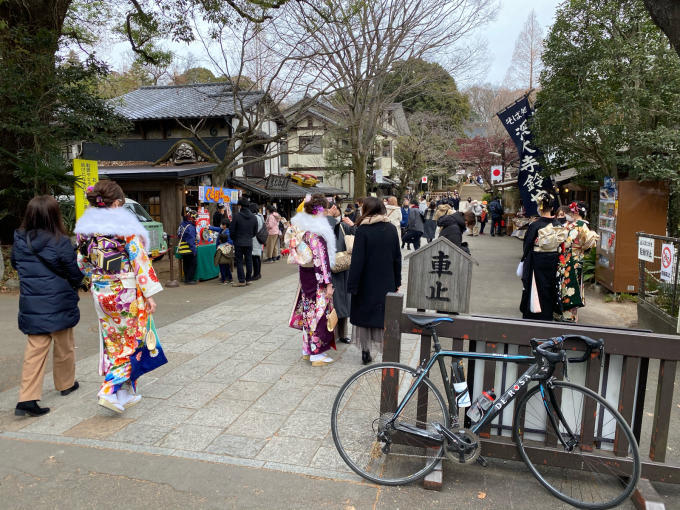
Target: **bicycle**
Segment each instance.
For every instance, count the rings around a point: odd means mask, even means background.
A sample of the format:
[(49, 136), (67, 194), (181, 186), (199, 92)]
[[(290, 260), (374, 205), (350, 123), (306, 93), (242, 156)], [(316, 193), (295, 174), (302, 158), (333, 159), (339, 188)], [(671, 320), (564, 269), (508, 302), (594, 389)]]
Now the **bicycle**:
[[(433, 337), (434, 354), (416, 369), (399, 363), (385, 362), (367, 366), (353, 374), (339, 390), (332, 409), (331, 422), (333, 440), (340, 455), (352, 470), (367, 480), (384, 485), (401, 485), (423, 478), (444, 458), (463, 464), (478, 462), (484, 466), (478, 432), (520, 395), (513, 419), (512, 434), (522, 459), (539, 482), (556, 497), (576, 507), (592, 509), (613, 508), (630, 496), (640, 477), (640, 460), (636, 439), (622, 416), (601, 396), (586, 387), (556, 379), (553, 374), (557, 364), (562, 363), (566, 378), (568, 363), (585, 362), (595, 352), (600, 360), (604, 351), (603, 341), (581, 336), (565, 336), (544, 340), (531, 339), (532, 355), (463, 352), (442, 350), (435, 326), (454, 319), (409, 316), (410, 320)], [(465, 381), (462, 359), (485, 360), (507, 363), (530, 363), (529, 368), (496, 399), (486, 394), (487, 408), (477, 405), (481, 397), (474, 402), (480, 417), (469, 429), (460, 426), (458, 403), (464, 403), (467, 389), (456, 394), (452, 386)], [(563, 345), (566, 340), (581, 341), (585, 346), (585, 352), (581, 357), (567, 358)], [(439, 365), (448, 405), (428, 376), (435, 363)], [(594, 427), (586, 427), (582, 419), (587, 415), (593, 417)], [(444, 361), (451, 357), (451, 381)], [(552, 456), (551, 467), (544, 462), (546, 455)]]

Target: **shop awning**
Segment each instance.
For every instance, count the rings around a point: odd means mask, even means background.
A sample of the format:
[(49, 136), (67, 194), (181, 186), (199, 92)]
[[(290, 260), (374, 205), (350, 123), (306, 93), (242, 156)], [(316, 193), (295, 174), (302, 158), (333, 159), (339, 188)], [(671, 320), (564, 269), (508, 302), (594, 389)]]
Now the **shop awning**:
[(309, 193), (313, 194), (318, 193), (326, 195), (335, 195), (339, 194), (348, 195), (347, 191), (337, 188), (321, 186), (307, 187), (300, 186), (292, 182), (288, 182), (285, 186), (267, 187), (267, 178), (243, 177), (233, 177), (229, 179), (230, 185), (243, 189), (265, 198), (276, 199), (302, 199)]
[(98, 171), (99, 175), (105, 176), (111, 179), (118, 180), (155, 180), (178, 179), (210, 174), (216, 165), (214, 164), (200, 164), (196, 165), (168, 166), (140, 166), (136, 167), (126, 166), (99, 166)]

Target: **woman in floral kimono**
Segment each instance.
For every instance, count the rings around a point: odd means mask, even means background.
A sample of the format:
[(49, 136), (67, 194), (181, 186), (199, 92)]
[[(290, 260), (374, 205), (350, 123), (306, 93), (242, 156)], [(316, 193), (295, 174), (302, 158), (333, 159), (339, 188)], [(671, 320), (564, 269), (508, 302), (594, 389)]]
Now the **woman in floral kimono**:
[(82, 272), (92, 279), (91, 291), (99, 320), (100, 342), (100, 374), (106, 376), (98, 394), (100, 405), (119, 413), (138, 402), (141, 398), (135, 391), (135, 381), (130, 380), (131, 369), (130, 358), (146, 335), (148, 315), (154, 313), (157, 305), (151, 296), (162, 290), (146, 251), (149, 242), (146, 230), (133, 214), (123, 207), (125, 199), (122, 189), (113, 181), (106, 180), (99, 182), (86, 193), (90, 206), (78, 221), (74, 230), (77, 235), (79, 249), (78, 264)]
[(331, 279), (331, 268), (335, 261), (336, 244), (334, 232), (327, 220), (325, 212), (328, 207), (328, 203), (324, 196), (315, 194), (305, 199), (302, 212), (298, 212), (291, 220), (292, 228), (304, 232), (302, 239), (311, 250), (312, 262), (299, 267), (300, 288), (290, 323), (291, 327), (303, 330), (303, 345), (302, 350), (303, 358), (311, 361), (312, 366), (324, 366), (334, 361), (326, 353), (331, 348), (335, 349), (334, 332), (327, 329), (327, 315), (332, 309), (333, 286)]
[(567, 224), (568, 234), (562, 248), (562, 252), (559, 258), (558, 272), (559, 286), (559, 309), (561, 313), (561, 320), (572, 322), (576, 322), (578, 308), (585, 306), (585, 299), (583, 285), (582, 263), (585, 252), (596, 245), (599, 235), (588, 228), (588, 222), (583, 219), (586, 214), (586, 204), (582, 202), (573, 202), (569, 205), (570, 213), (567, 217)]

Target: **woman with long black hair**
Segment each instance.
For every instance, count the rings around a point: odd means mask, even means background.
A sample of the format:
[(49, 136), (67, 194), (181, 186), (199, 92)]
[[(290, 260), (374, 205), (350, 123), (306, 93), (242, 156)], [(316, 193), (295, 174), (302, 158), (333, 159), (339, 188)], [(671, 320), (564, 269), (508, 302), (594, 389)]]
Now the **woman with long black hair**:
[(386, 210), (381, 200), (374, 197), (366, 197), (362, 207), (362, 215), (358, 218), (347, 286), (351, 296), (351, 304), (350, 321), (353, 326), (352, 339), (354, 343), (361, 346), (363, 364), (372, 362), (371, 347), (382, 350), (386, 293), (397, 291), (401, 284), (401, 254), (397, 230), (386, 215)]
[(76, 254), (64, 227), (58, 203), (52, 196), (44, 195), (33, 198), (28, 204), (21, 228), (15, 231), (11, 260), (11, 264), (19, 272), (20, 290), (18, 324), (21, 331), (28, 336), (23, 365), (19, 399), (15, 411), (16, 415), (40, 416), (50, 411), (48, 407), (41, 408), (37, 403), (41, 398), (45, 364), (50, 345), (53, 341), (53, 376), (55, 388), (65, 396), (80, 387), (75, 378), (74, 329), (80, 318), (77, 289), (83, 278), (76, 261)]

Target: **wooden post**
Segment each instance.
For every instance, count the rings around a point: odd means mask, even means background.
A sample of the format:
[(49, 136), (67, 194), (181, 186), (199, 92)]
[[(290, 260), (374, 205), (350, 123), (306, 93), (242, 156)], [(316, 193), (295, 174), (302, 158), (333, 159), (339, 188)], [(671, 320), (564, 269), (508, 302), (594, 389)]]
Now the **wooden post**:
[(173, 240), (175, 236), (168, 236), (168, 254), (170, 266), (170, 278), (168, 282), (166, 282), (165, 287), (171, 288), (180, 287), (175, 275), (174, 265), (175, 259), (172, 240)]

